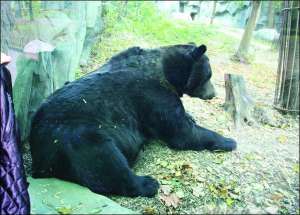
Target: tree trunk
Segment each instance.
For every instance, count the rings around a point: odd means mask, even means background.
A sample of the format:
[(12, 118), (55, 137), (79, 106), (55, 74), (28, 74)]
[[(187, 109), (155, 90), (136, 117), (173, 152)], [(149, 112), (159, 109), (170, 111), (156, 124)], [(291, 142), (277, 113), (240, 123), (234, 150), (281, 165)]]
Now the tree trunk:
[(213, 1), (213, 9), (210, 21), (210, 24), (213, 24), (213, 22), (215, 15), (216, 9), (217, 1)]
[(21, 18), (22, 16), (22, 8), (21, 3), (22, 5), (21, 1), (17, 1), (16, 4), (16, 9), (15, 14), (16, 18)]
[(239, 75), (229, 74), (225, 74), (224, 79), (225, 77), (225, 88), (226, 92), (225, 105), (224, 103), (225, 110), (229, 112), (232, 117), (234, 121), (235, 126), (238, 128), (244, 125), (245, 124), (253, 124), (252, 113), (252, 111), (254, 107), (254, 103), (248, 94), (246, 90), (245, 82), (243, 76)]
[(202, 0), (200, 0), (199, 3), (199, 13), (201, 13), (201, 8)]
[(123, 2), (121, 10), (119, 12), (117, 20), (119, 21), (123, 18), (121, 17), (125, 17), (127, 14), (128, 0), (127, 0)]
[(266, 125), (274, 127), (280, 127), (281, 123), (276, 120), (272, 115), (272, 113), (268, 111), (268, 109), (259, 104), (256, 104), (254, 100), (248, 95), (245, 82), (243, 76), (234, 74), (225, 74), (225, 84), (226, 96), (224, 106), (224, 108), (232, 117), (236, 128), (244, 127), (246, 125), (252, 126), (256, 126), (260, 123)]
[(184, 9), (185, 3), (183, 1), (179, 1), (179, 12), (184, 13)]
[[(279, 76), (281, 80), (279, 86), (279, 93), (278, 102), (275, 101), (275, 105), (278, 105), (281, 109), (289, 111), (293, 113), (299, 113), (299, 37), (300, 39), (299, 30), (299, 9), (286, 9), (283, 13), (283, 27), (281, 33), (281, 40), (280, 56), (281, 58), (279, 64)], [(285, 8), (295, 8), (299, 7), (299, 1), (285, 1)]]
[(1, 1), (1, 52), (7, 52), (9, 47), (11, 43), (11, 32), (15, 22), (14, 15), (12, 12), (11, 6), (11, 2), (9, 1)]
[(125, 0), (124, 7), (124, 14), (123, 14), (125, 18), (127, 16), (128, 4), (128, 0)]
[(29, 10), (30, 20), (33, 21), (34, 17), (33, 12), (32, 1), (29, 1), (28, 4)]
[(268, 4), (268, 18), (267, 27), (269, 28), (273, 28), (274, 26), (274, 14), (275, 16), (274, 11), (273, 1), (269, 1)]
[(260, 12), (261, 5), (261, 1), (253, 1), (252, 4), (253, 4), (251, 14), (246, 25), (246, 27), (244, 32), (238, 49), (236, 53), (235, 54), (234, 59), (235, 59), (242, 62), (247, 62), (247, 56), (250, 44), (252, 38), (252, 34), (255, 28)]

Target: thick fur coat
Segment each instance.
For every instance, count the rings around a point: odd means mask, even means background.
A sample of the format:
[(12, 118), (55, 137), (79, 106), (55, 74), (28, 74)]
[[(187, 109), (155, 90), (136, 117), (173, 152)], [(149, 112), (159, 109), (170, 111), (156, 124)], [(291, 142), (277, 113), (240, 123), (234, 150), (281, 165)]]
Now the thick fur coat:
[(236, 142), (207, 129), (198, 126), (195, 122), (185, 111), (180, 98), (184, 93), (204, 99), (211, 99), (214, 95), (214, 91), (210, 82), (211, 72), (209, 60), (205, 54), (206, 49), (204, 45), (198, 47), (191, 45), (178, 45), (149, 50), (145, 50), (137, 47), (131, 48), (115, 56), (106, 64), (98, 70), (70, 83), (53, 93), (41, 106), (36, 113), (33, 119), (30, 137), (31, 150), (33, 162), (33, 177), (55, 177), (74, 182), (87, 187), (96, 193), (107, 194), (117, 194), (127, 196), (152, 196), (156, 194), (159, 186), (158, 182), (150, 176), (138, 176), (129, 168), (134, 164), (139, 152), (147, 141), (157, 139), (164, 141), (169, 147), (179, 150), (220, 150), (229, 151), (235, 149)]

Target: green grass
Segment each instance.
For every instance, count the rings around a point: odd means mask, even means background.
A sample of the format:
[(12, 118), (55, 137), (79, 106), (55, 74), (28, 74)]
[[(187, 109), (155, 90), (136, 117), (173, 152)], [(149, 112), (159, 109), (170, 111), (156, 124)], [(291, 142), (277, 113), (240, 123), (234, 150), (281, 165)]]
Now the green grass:
[[(220, 33), (216, 30), (214, 26), (195, 23), (179, 20), (175, 21), (158, 10), (153, 2), (139, 2), (138, 4), (135, 2), (128, 2), (127, 15), (123, 17), (121, 21), (116, 23), (111, 26), (110, 30), (116, 30), (119, 32), (130, 32), (149, 41), (163, 45), (170, 45), (175, 44), (192, 42), (199, 43), (209, 43), (213, 40), (216, 40), (223, 36), (223, 42), (224, 42), (220, 48), (228, 47), (228, 45), (232, 45), (232, 43), (236, 43), (231, 38), (225, 35), (220, 35)], [(118, 8), (111, 7), (112, 16), (109, 17), (115, 16), (116, 10), (121, 10)]]
[[(132, 46), (141, 46), (147, 48), (169, 45), (180, 44), (185, 44), (191, 42), (198, 44), (206, 44), (209, 48), (208, 52), (211, 56), (216, 53), (225, 52), (233, 53), (235, 49), (235, 45), (236, 41), (231, 37), (217, 31), (215, 26), (179, 20), (175, 21), (158, 10), (153, 2), (127, 2), (127, 11), (123, 10), (125, 2), (107, 2), (104, 13), (104, 17), (105, 29), (99, 41), (95, 45), (91, 53), (92, 57), (89, 66), (83, 69), (82, 74), (93, 70), (101, 65), (113, 55), (120, 51)], [(223, 40), (220, 42), (220, 37)]]

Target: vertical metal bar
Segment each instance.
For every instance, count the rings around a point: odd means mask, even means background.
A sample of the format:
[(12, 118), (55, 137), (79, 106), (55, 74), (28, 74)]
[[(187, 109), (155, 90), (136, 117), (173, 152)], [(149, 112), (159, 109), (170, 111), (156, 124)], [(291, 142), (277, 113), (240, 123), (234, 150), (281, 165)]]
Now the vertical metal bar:
[[(284, 87), (285, 74), (284, 76), (286, 70), (286, 66), (287, 52), (286, 54), (287, 46), (287, 38), (288, 26), (288, 22), (285, 22), (284, 28), (283, 39), (283, 44), (281, 48), (283, 52), (283, 57), (282, 61), (283, 61), (281, 70), (280, 75), (280, 86), (279, 84), (280, 94), (278, 100), (279, 103), (282, 109), (282, 99), (284, 92), (285, 91), (281, 89)], [(287, 21), (288, 19), (288, 11), (286, 10), (284, 10), (284, 20)]]
[[(277, 106), (278, 105), (280, 100), (279, 100), (281, 92), (280, 88), (281, 86), (281, 78), (282, 68), (284, 63), (283, 58), (284, 60), (284, 49), (283, 49), (285, 38), (285, 27), (286, 23), (283, 21), (282, 22), (282, 27), (280, 48), (281, 55), (280, 62), (280, 67), (278, 69), (278, 80), (277, 89), (278, 93), (276, 98), (277, 102)], [(282, 20), (286, 20), (285, 19), (285, 13), (282, 9)]]
[[(273, 103), (276, 107), (277, 101), (278, 92), (279, 76), (281, 64), (282, 52), (281, 48), (280, 48), (282, 44), (283, 30), (283, 21), (282, 21), (280, 27), (280, 37), (278, 42), (279, 44), (279, 51), (278, 60), (277, 73), (275, 89), (275, 94)], [(283, 19), (283, 12), (282, 10), (281, 16), (281, 20), (284, 20)]]
[[(298, 11), (297, 22), (297, 32), (296, 37), (297, 35), (296, 42), (297, 40), (296, 46), (297, 44), (296, 49), (298, 45), (298, 49), (299, 47), (299, 34), (300, 18), (300, 10), (298, 7), (297, 13)], [(295, 107), (297, 107), (297, 105), (299, 102), (299, 92), (300, 88), (299, 84), (300, 79), (299, 81), (300, 77), (299, 76), (299, 72), (298, 70), (298, 74), (296, 78), (297, 79), (298, 77), (298, 80), (295, 81), (299, 82), (296, 84), (297, 88), (297, 92), (295, 101), (294, 106)], [(298, 108), (299, 109), (295, 110), (299, 112), (300, 110), (298, 105)], [(296, 50), (297, 52), (297, 49)]]
[[(295, 102), (294, 107), (297, 107), (297, 103), (299, 102), (299, 83), (298, 81), (297, 88), (298, 89), (297, 92)], [(299, 112), (299, 108), (298, 110), (295, 110)]]
[[(282, 106), (280, 104), (282, 95), (283, 79), (283, 74), (285, 65), (286, 53), (286, 48), (287, 26), (287, 22), (286, 22), (288, 17), (287, 16), (287, 11), (285, 10), (283, 10), (284, 17), (283, 22), (284, 22), (283, 35), (281, 49), (283, 53), (282, 59), (281, 60), (282, 62), (279, 75), (280, 77), (280, 83), (278, 87), (280, 94), (279, 92), (278, 102), (278, 106)], [(288, 7), (287, 2), (285, 2), (285, 7)]]
[(34, 17), (33, 12), (32, 1), (30, 1), (28, 2), (29, 10), (30, 20), (33, 21)]
[[(298, 28), (297, 24), (298, 26), (299, 15), (299, 11), (297, 11), (297, 17), (296, 28), (296, 32), (294, 46), (294, 50), (292, 62), (292, 68), (290, 80), (290, 84), (289, 88), (287, 104), (287, 109), (290, 109), (289, 105), (291, 89), (292, 88), (293, 80), (294, 71), (295, 63), (296, 54), (297, 46), (298, 42), (297, 44)], [(292, 18), (292, 15), (293, 11), (290, 11), (291, 15)]]
[(278, 64), (277, 73), (276, 84), (275, 91), (274, 104), (276, 107), (279, 101), (279, 90), (281, 81), (280, 80), (282, 69), (283, 60), (283, 56), (284, 52), (282, 48), (284, 43), (284, 32), (285, 24), (284, 22), (285, 14), (283, 10), (281, 12), (281, 21), (282, 19), (281, 28), (280, 37), (279, 44), (280, 42)]
[[(290, 33), (291, 29), (291, 17), (290, 10), (287, 10), (287, 16), (288, 20), (287, 25), (286, 37), (285, 50), (286, 56), (285, 54), (284, 68), (282, 82), (282, 88), (281, 92), (282, 92), (280, 101), (283, 97), (285, 92), (286, 80), (286, 76), (288, 64), (289, 50)], [(282, 104), (282, 108), (286, 108), (287, 105)]]

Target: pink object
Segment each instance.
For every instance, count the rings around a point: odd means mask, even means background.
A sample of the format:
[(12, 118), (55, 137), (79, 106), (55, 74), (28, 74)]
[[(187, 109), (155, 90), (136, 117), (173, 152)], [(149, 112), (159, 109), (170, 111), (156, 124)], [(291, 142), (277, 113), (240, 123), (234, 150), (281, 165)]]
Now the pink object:
[(41, 52), (51, 52), (56, 48), (50, 44), (37, 39), (32, 41), (31, 41), (27, 44), (25, 46), (23, 50), (27, 57), (32, 58), (30, 59), (38, 60), (38, 54)]
[(1, 64), (5, 63), (9, 63), (11, 61), (11, 57), (1, 52)]

